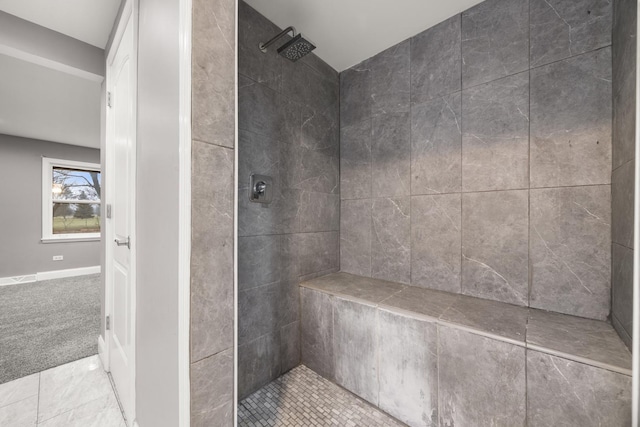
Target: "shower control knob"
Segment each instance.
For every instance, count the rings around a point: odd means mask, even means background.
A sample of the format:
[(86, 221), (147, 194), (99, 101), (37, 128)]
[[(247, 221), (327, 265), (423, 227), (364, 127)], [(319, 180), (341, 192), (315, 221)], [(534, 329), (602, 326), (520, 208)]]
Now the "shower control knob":
[(272, 202), (273, 190), (273, 181), (271, 177), (263, 175), (252, 174), (250, 177), (249, 194), (249, 198), (251, 202), (259, 203), (267, 205)]
[(266, 187), (266, 183), (263, 181), (259, 181), (255, 186), (255, 188), (254, 193), (257, 195), (261, 195), (265, 193)]

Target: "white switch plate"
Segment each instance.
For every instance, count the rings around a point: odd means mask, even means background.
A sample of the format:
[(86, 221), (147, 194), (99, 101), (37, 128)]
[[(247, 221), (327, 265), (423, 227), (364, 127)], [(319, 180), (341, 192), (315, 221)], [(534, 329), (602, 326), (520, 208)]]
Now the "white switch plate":
[(53, 256), (53, 261), (61, 261), (63, 260), (63, 256), (61, 255), (57, 255), (59, 256)]

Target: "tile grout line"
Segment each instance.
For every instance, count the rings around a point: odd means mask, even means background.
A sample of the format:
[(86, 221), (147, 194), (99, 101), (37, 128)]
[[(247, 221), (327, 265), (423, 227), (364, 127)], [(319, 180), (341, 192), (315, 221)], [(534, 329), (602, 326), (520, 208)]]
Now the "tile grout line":
[(437, 378), (437, 404), (436, 406), (438, 419), (436, 424), (439, 425), (441, 416), (442, 415), (441, 408), (441, 404), (440, 381), (440, 370), (441, 372), (440, 365), (440, 325), (436, 324), (436, 356)]
[(531, 66), (529, 63), (529, 69), (534, 70), (542, 68), (548, 66), (556, 64), (563, 61), (571, 60), (584, 55), (590, 54), (594, 52), (600, 51), (612, 47), (612, 43), (611, 43), (595, 48), (590, 49), (590, 50), (572, 55), (546, 63), (538, 65)]
[(375, 338), (376, 366), (376, 386), (377, 390), (376, 397), (376, 406), (379, 407), (380, 403), (380, 339), (381, 335), (380, 320), (380, 315), (377, 305), (375, 309), (375, 322), (376, 334)]
[(463, 85), (463, 70), (462, 23), (463, 15), (461, 12), (459, 16), (460, 38), (460, 57), (459, 61), (460, 65), (460, 142), (459, 140), (460, 148), (460, 226), (460, 266), (459, 289), (459, 293), (463, 295), (463, 280), (464, 266), (463, 243), (463, 199), (462, 194), (463, 188), (464, 172), (463, 163), (464, 155), (463, 157), (464, 143), (463, 145), (464, 120)]
[(127, 420), (126, 415), (116, 388), (115, 383), (111, 374), (111, 372), (107, 372), (109, 373), (106, 373), (111, 388), (111, 392), (116, 401), (118, 408), (123, 420), (124, 423), (126, 427), (126, 424)]
[(381, 308), (380, 304), (382, 304), (386, 301), (399, 294), (405, 290), (408, 286), (413, 286), (411, 285), (403, 285), (403, 288), (399, 290), (395, 291), (390, 295), (380, 301), (376, 303), (376, 307)]
[[(635, 156), (624, 161), (619, 165), (614, 168), (612, 168), (612, 175), (611, 180), (613, 184), (613, 174), (619, 170), (621, 168), (625, 166), (629, 163), (633, 162), (635, 160)], [(612, 140), (613, 142), (613, 139)], [(613, 147), (613, 144), (612, 145)]]
[(368, 119), (370, 124), (369, 131), (369, 177), (370, 181), (369, 198), (369, 236), (370, 234), (369, 243), (369, 277), (373, 277), (373, 226), (373, 199), (374, 201), (373, 192), (373, 131), (374, 127), (373, 120), (370, 109)]
[[(239, 239), (249, 238), (262, 237), (269, 237), (286, 236), (303, 235), (316, 234), (320, 234), (339, 233), (339, 230), (329, 230), (325, 231), (311, 231), (301, 232), (279, 233), (255, 234), (239, 236)], [(362, 200), (360, 199), (352, 199), (355, 200)], [(353, 200), (351, 199), (345, 199), (348, 200)]]
[(409, 201), (409, 270), (409, 284), (413, 284), (413, 273), (414, 275), (413, 267), (414, 245), (413, 247), (414, 233), (414, 223), (413, 200), (411, 196), (413, 185), (413, 105), (411, 101), (412, 99), (412, 66), (411, 43), (411, 38), (409, 44), (409, 50), (408, 55), (409, 59), (408, 64), (409, 70), (409, 79), (408, 83), (409, 87), (409, 110), (408, 114), (409, 130), (409, 193), (408, 197)]
[(628, 337), (630, 342), (631, 340), (631, 334), (627, 331), (625, 327), (619, 319), (617, 315), (614, 313), (611, 314), (612, 320), (612, 326), (614, 326), (614, 328), (617, 332), (617, 328), (615, 328), (614, 324), (617, 323), (621, 326), (620, 327)]
[[(342, 267), (342, 242), (341, 238), (342, 234), (342, 201), (340, 195), (342, 191), (342, 148), (341, 141), (342, 137), (341, 116), (341, 105), (340, 107), (341, 94), (340, 73), (338, 73), (337, 78), (337, 127), (336, 131), (338, 148), (337, 152), (338, 156), (337, 160), (338, 170), (338, 175), (337, 179), (338, 189), (337, 195), (338, 201), (338, 218), (337, 222), (338, 226), (338, 271), (341, 271)], [(300, 342), (301, 344), (301, 325), (300, 328)], [(299, 315), (301, 316), (301, 308)], [(299, 306), (301, 307), (301, 300)]]
[[(528, 53), (527, 51), (528, 73), (528, 149), (527, 164), (528, 168), (527, 213), (527, 273), (527, 307), (530, 307), (532, 282), (531, 257), (531, 163), (531, 3), (529, 0), (528, 5)], [(527, 338), (528, 332), (528, 326), (531, 312), (528, 310), (525, 322), (524, 349), (524, 365), (525, 385), (524, 389), (525, 401), (525, 424), (528, 424), (529, 416), (529, 404), (528, 387), (529, 383)]]
[[(39, 397), (37, 392), (36, 394), (30, 395), (21, 399), (14, 401), (10, 403), (1, 405), (0, 409), (3, 409), (16, 404), (35, 397)], [(7, 384), (10, 382), (18, 380), (25, 378), (26, 377), (23, 377), (10, 381), (9, 382), (0, 384), (0, 386)], [(29, 375), (33, 375), (35, 374), (31, 374)]]
[[(611, 42), (612, 46), (611, 53), (611, 110), (610, 121), (611, 125), (610, 132), (611, 149), (610, 153), (611, 157), (611, 163), (610, 161), (611, 170), (609, 179), (611, 183), (610, 193), (609, 210), (610, 215), (609, 240), (611, 243), (609, 246), (610, 259), (609, 264), (610, 269), (609, 280), (609, 313), (612, 325), (622, 340), (622, 335), (614, 324), (615, 313), (614, 312), (615, 290), (616, 288), (614, 278), (615, 273), (614, 266), (614, 240), (613, 236), (614, 232), (613, 227), (614, 222), (613, 205), (614, 173), (616, 169), (614, 164), (616, 156), (614, 152), (616, 151), (616, 142), (614, 137), (616, 134), (615, 128), (616, 106), (616, 86), (614, 83), (615, 72), (614, 71), (614, 61), (613, 34), (615, 31), (615, 22), (612, 22), (612, 31)], [(615, 2), (612, 6), (612, 21), (615, 21), (616, 12)], [(620, 88), (624, 85), (623, 81)]]
[(338, 382), (337, 375), (337, 358), (336, 343), (335, 310), (336, 301), (334, 296), (329, 295), (329, 302), (331, 310), (331, 358), (333, 379), (336, 383)]
[(616, 245), (631, 251), (634, 251), (634, 248), (629, 247), (625, 245), (612, 240), (612, 245)]
[[(529, 64), (528, 75), (528, 142), (528, 189), (527, 193), (528, 199), (528, 213), (527, 236), (528, 239), (527, 244), (528, 253), (527, 254), (527, 283), (528, 287), (527, 292), (527, 306), (530, 306), (531, 302), (531, 295), (533, 280), (531, 253), (531, 169), (531, 5), (529, 1), (528, 8), (529, 31), (528, 38), (528, 57), (527, 59)], [(525, 367), (525, 376), (526, 374), (526, 365)]]
[[(503, 189), (492, 189), (486, 190), (464, 191), (452, 192), (430, 193), (425, 193), (413, 194), (406, 196), (401, 197), (421, 197), (445, 195), (468, 194), (502, 192), (514, 191), (531, 190), (535, 191), (544, 190), (550, 190), (570, 188), (598, 187), (611, 186), (611, 183), (600, 183), (598, 184), (588, 184), (566, 185), (543, 187), (522, 187)], [(343, 200), (366, 200), (370, 198), (344, 198)], [(376, 197), (372, 199), (384, 199), (389, 197)], [(291, 234), (299, 234), (297, 233), (288, 233)]]
[[(212, 354), (206, 356), (200, 359), (193, 361), (190, 362), (190, 366), (196, 364), (205, 360), (216, 356), (219, 355), (224, 352), (234, 348), (235, 347), (231, 346)], [(112, 380), (112, 376), (109, 376), (110, 381), (115, 392), (115, 385)], [(257, 339), (269, 334), (265, 334), (255, 339)], [(254, 341), (255, 340), (250, 340), (249, 343)]]

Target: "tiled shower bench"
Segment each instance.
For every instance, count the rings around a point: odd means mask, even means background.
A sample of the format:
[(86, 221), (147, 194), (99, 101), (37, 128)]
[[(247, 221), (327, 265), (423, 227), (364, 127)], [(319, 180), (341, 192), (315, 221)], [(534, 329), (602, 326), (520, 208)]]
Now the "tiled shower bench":
[(342, 273), (337, 273), (301, 283), (302, 360), (303, 364), (411, 426), (463, 427), (468, 426), (631, 426), (631, 355), (612, 327), (607, 323), (471, 297), (420, 288)]

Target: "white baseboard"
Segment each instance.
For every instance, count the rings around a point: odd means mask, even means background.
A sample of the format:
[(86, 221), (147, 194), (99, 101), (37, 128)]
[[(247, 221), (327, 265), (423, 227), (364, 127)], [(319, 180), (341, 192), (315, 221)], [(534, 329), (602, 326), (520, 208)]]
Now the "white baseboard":
[(30, 275), (20, 276), (0, 278), (0, 286), (14, 285), (16, 284), (36, 282), (37, 281), (36, 274), (32, 274)]
[(101, 271), (101, 266), (96, 266), (86, 267), (71, 269), (61, 270), (45, 272), (41, 272), (37, 273), (37, 281), (63, 278), (94, 274), (99, 274)]
[(0, 286), (12, 285), (24, 283), (29, 283), (38, 281), (55, 279), (93, 274), (98, 274), (102, 271), (100, 265), (96, 266), (78, 268), (43, 272), (37, 272), (39, 273), (20, 276), (8, 277), (0, 278)]

